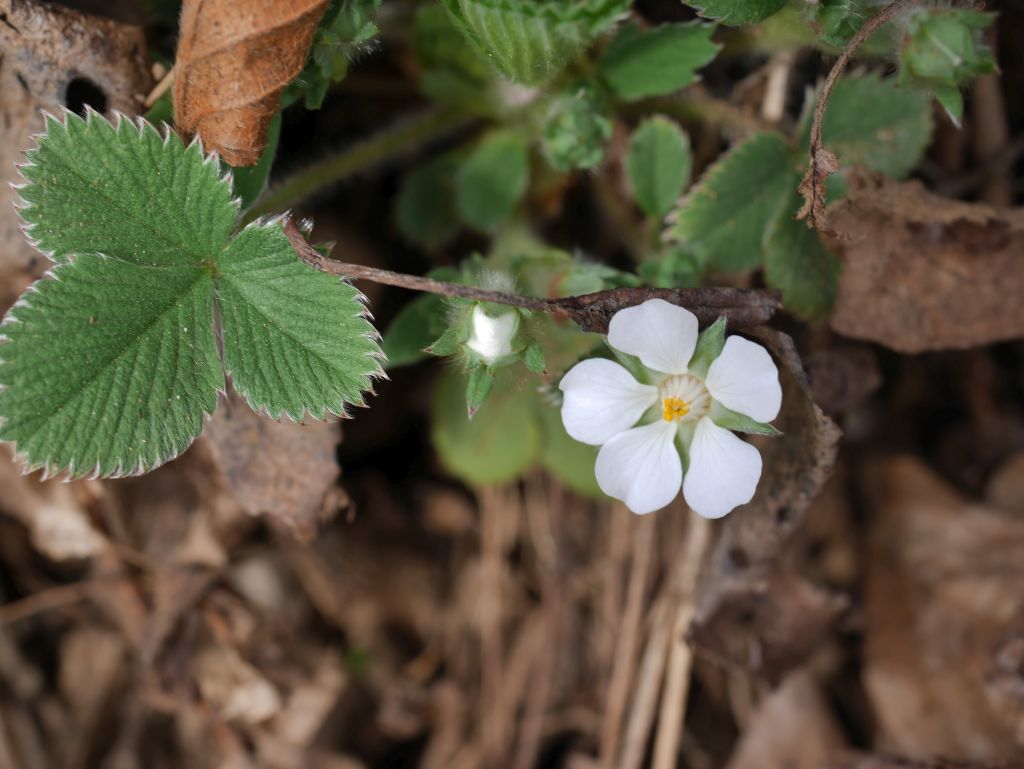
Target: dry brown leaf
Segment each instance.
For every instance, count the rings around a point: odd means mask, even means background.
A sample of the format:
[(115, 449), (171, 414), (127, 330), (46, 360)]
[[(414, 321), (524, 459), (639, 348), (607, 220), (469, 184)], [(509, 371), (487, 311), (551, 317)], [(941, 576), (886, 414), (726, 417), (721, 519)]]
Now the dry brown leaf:
[(267, 143), (269, 123), (279, 107), (282, 90), (303, 70), (315, 29), (329, 4), (328, 0), (248, 0), (242, 4), (234, 0), (186, 0), (183, 4), (175, 69), (174, 97), (175, 121), (179, 130), (188, 135), (198, 134), (208, 149), (217, 151), (231, 166), (248, 166), (256, 163)]
[(819, 769), (827, 758), (845, 745), (841, 730), (817, 681), (809, 670), (802, 669), (792, 674), (758, 706), (752, 720), (744, 732), (726, 769)]
[(254, 412), (237, 394), (231, 393), (220, 405), (208, 424), (202, 439), (207, 446), (228, 487), (245, 510), (253, 515), (266, 514), (282, 522), (301, 538), (310, 539), (322, 517), (325, 495), (336, 483), (340, 473), (335, 454), (341, 432), (339, 423), (312, 421), (307, 424), (273, 421)]
[(848, 752), (829, 761), (822, 765), (821, 769), (1024, 769), (1020, 763), (1007, 763), (985, 764), (948, 761), (939, 759), (916, 761), (893, 756), (885, 756)]
[(875, 514), (869, 547), (866, 589), (864, 684), (878, 723), (878, 748), (919, 760), (935, 756), (968, 761), (1024, 760), (1024, 697), (1007, 697), (1015, 680), (1020, 693), (1024, 691), (1020, 667), (1008, 671), (999, 653), (1012, 653), (1013, 640), (1024, 612), (1024, 558), (1024, 522), (968, 501), (914, 458), (897, 457), (876, 468), (869, 491)]
[(1024, 209), (1001, 211), (986, 205), (948, 200), (929, 193), (919, 182), (901, 183), (859, 175), (853, 178), (848, 196), (828, 209), (828, 224), (841, 246), (843, 263), (831, 328), (847, 336), (875, 341), (902, 352), (969, 347), (1024, 336), (1024, 260)]
[(145, 30), (42, 2), (0, 0), (0, 111), (0, 312), (10, 305), (28, 282), (45, 268), (46, 261), (26, 241), (13, 203), (16, 194), (9, 184), (21, 181), (14, 164), (23, 160), (22, 153), (33, 145), (32, 136), (43, 130), (42, 109), (58, 114), (62, 108), (81, 109), (84, 95), (96, 110), (136, 115), (151, 81), (146, 65)]
[(220, 645), (208, 647), (198, 654), (195, 660), (195, 676), (202, 697), (220, 717), (226, 720), (236, 720), (249, 724), (258, 724), (266, 721), (279, 713), (282, 706), (281, 698), (276, 688), (254, 667), (247, 662), (231, 647)]
[(727, 517), (702, 579), (697, 612), (690, 634), (705, 653), (745, 667), (771, 683), (778, 683), (788, 671), (803, 661), (842, 608), (845, 602), (778, 566), (779, 553), (802, 521), (833, 467), (840, 431), (813, 401), (798, 357), (789, 336), (764, 329), (756, 337), (770, 347), (781, 362), (780, 375), (783, 388), (783, 409), (777, 424), (783, 435), (761, 443), (765, 471), (753, 500)]

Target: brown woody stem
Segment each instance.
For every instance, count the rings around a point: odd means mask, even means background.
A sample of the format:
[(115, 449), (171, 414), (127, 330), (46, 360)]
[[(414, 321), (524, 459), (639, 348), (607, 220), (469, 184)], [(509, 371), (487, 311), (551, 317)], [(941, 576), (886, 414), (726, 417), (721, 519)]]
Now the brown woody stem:
[(573, 320), (585, 331), (606, 333), (610, 319), (618, 310), (638, 304), (650, 298), (660, 298), (691, 310), (703, 325), (708, 325), (724, 314), (732, 327), (746, 327), (760, 325), (768, 321), (779, 306), (778, 292), (730, 288), (662, 289), (654, 288), (622, 288), (563, 298), (545, 299), (510, 293), (490, 290), (344, 262), (325, 256), (309, 245), (293, 223), (289, 221), (285, 225), (285, 231), (300, 259), (319, 271), (347, 278), (368, 280), (377, 283), (474, 301), (485, 301), (543, 312)]

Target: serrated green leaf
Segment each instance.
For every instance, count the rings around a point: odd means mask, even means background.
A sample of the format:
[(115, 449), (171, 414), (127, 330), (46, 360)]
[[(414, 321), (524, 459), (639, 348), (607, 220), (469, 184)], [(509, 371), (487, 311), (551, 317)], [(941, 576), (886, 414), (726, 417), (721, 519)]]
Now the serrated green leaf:
[(458, 167), (458, 160), (450, 153), (435, 158), (415, 169), (403, 179), (398, 195), (396, 206), (396, 219), (399, 230), (408, 239), (427, 249), (439, 249), (452, 240), (459, 231), (458, 213), (456, 209), (454, 176)]
[(751, 24), (761, 21), (782, 9), (786, 4), (787, 0), (683, 0), (689, 5), (697, 9), (701, 16), (718, 20), (729, 25)]
[(481, 142), (461, 165), (456, 176), (456, 206), (463, 220), (472, 226), (485, 231), (493, 229), (513, 211), (525, 192), (529, 173), (527, 149), (524, 141), (519, 135), (509, 132), (501, 132), (490, 135)]
[(763, 242), (768, 226), (799, 181), (787, 144), (782, 137), (774, 133), (761, 133), (752, 137), (716, 161), (688, 194), (675, 213), (676, 221), (670, 232), (673, 237), (694, 249), (705, 263), (720, 269), (733, 271), (753, 268), (761, 263), (764, 255)]
[(465, 482), (475, 485), (486, 485), (506, 482), (515, 478), (535, 462), (541, 448), (541, 433), (536, 412), (535, 400), (529, 392), (515, 391), (505, 381), (492, 393), (485, 408), (480, 410), (471, 421), (466, 414), (465, 376), (453, 371), (445, 371), (435, 385), (431, 424), (431, 436), (441, 460), (447, 469)]
[(630, 100), (670, 93), (695, 82), (697, 70), (712, 61), (720, 47), (711, 41), (714, 25), (693, 23), (667, 25), (644, 30), (632, 25), (623, 28), (602, 55), (598, 64), (599, 74), (619, 97)]
[(518, 2), (514, 0), (441, 0), (457, 26), (506, 77), (530, 85), (539, 84), (559, 71), (596, 36), (616, 22), (629, 8), (630, 0), (546, 0), (542, 2)]
[(284, 414), (298, 421), (307, 411), (319, 420), (326, 414), (344, 414), (347, 405), (362, 405), (364, 391), (370, 388), (372, 377), (380, 372), (378, 345), (355, 288), (337, 278), (317, 271), (298, 260), (279, 222), (265, 225), (250, 225), (240, 233), (219, 258), (216, 291), (224, 333), (223, 350), (225, 367), (236, 389), (257, 410), (264, 409), (275, 419)]
[(799, 206), (799, 200), (794, 196), (772, 224), (766, 242), (765, 279), (769, 285), (782, 291), (784, 307), (801, 318), (818, 319), (826, 316), (834, 303), (840, 266), (838, 259), (824, 245), (819, 234), (804, 223), (794, 219), (794, 214)]
[(625, 163), (637, 203), (648, 215), (660, 218), (664, 216), (677, 201), (689, 178), (692, 165), (692, 159), (688, 137), (673, 121), (657, 115), (642, 123), (632, 134)]
[(205, 160), (197, 143), (185, 147), (174, 133), (163, 138), (153, 127), (121, 119), (116, 128), (92, 111), (84, 120), (68, 112), (64, 123), (48, 116), (46, 133), (42, 135), (37, 148), (26, 153), (29, 163), (21, 171), (28, 184), (18, 191), (27, 206), (19, 212), (38, 248), (59, 263), (77, 254), (98, 253), (132, 263), (152, 266), (195, 265), (219, 251), (227, 240), (238, 212), (228, 183), (220, 178), (218, 166), (211, 158)]
[(442, 297), (431, 294), (422, 294), (406, 304), (393, 319), (383, 336), (382, 349), (386, 357), (388, 369), (412, 364), (427, 358), (430, 354), (425, 350), (445, 332), (445, 302)]
[(699, 334), (695, 350), (688, 364), (688, 371), (701, 378), (705, 378), (712, 362), (720, 356), (725, 344), (725, 334), (727, 322), (725, 316), (720, 316), (714, 323)]
[(770, 424), (757, 422), (748, 416), (731, 410), (716, 401), (714, 401), (709, 415), (713, 422), (720, 427), (730, 430), (744, 433), (770, 436), (774, 437), (783, 434)]
[(204, 158), (196, 145), (185, 149), (176, 135), (163, 139), (151, 128), (123, 122), (115, 129), (98, 115), (82, 120), (69, 114), (64, 124), (50, 120), (26, 171), (23, 213), (38, 237), (60, 262), (53, 276), (39, 281), (8, 318), (6, 340), (0, 350), (0, 440), (12, 440), (29, 465), (78, 474), (113, 475), (146, 470), (180, 453), (201, 430), (203, 416), (212, 411), (225, 378), (215, 339), (213, 316), (215, 291), (224, 323), (224, 354), (238, 388), (273, 415), (339, 411), (345, 403), (358, 403), (378, 365), (378, 350), (354, 288), (300, 263), (280, 224), (252, 225), (229, 243), (229, 234), (237, 213), (227, 177), (219, 177), (214, 158)]
[(932, 121), (927, 95), (899, 84), (892, 78), (883, 79), (875, 75), (842, 78), (835, 86), (822, 125), (822, 139), (825, 146), (837, 154), (844, 166), (861, 165), (895, 178), (902, 178), (917, 165), (931, 139)]
[(212, 278), (198, 266), (156, 267), (92, 255), (82, 255), (55, 268), (52, 277), (41, 279), (8, 316), (1, 330), (6, 339), (0, 347), (0, 440), (12, 441), (29, 468), (45, 467), (50, 474), (66, 470), (71, 475), (126, 475), (145, 471), (181, 453), (202, 430), (204, 416), (213, 412), (223, 380), (213, 329)]

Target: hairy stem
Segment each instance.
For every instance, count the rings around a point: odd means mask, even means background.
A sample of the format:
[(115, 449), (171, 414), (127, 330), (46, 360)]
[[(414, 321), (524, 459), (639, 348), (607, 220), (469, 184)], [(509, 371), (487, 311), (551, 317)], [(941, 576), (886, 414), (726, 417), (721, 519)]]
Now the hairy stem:
[(262, 216), (280, 213), (295, 206), (319, 191), (375, 166), (409, 154), (430, 143), (454, 133), (472, 123), (473, 117), (454, 110), (441, 109), (426, 112), (393, 125), (370, 137), (313, 163), (264, 193), (244, 215), (243, 224), (248, 223)]
[(702, 325), (708, 325), (724, 314), (731, 326), (738, 327), (761, 325), (769, 320), (779, 306), (778, 292), (729, 288), (660, 289), (654, 288), (621, 288), (562, 298), (546, 299), (490, 290), (344, 262), (325, 256), (309, 245), (290, 220), (283, 228), (299, 258), (319, 271), (351, 279), (364, 279), (377, 283), (474, 301), (485, 301), (542, 312), (573, 320), (585, 331), (606, 333), (611, 318), (617, 311), (652, 298), (659, 298), (687, 308), (695, 314)]
[(821, 215), (824, 209), (824, 182), (828, 175), (838, 169), (838, 158), (822, 146), (822, 127), (829, 100), (836, 84), (855, 53), (875, 32), (916, 0), (893, 0), (864, 24), (850, 40), (833, 65), (824, 83), (815, 108), (810, 134), (808, 170), (799, 188), (805, 202), (796, 218), (805, 219), (817, 229), (822, 229)]

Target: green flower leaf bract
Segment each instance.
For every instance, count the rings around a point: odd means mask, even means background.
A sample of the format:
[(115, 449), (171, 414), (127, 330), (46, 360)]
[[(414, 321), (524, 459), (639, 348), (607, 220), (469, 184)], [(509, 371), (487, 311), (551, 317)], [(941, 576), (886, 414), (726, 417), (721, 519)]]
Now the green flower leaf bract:
[(796, 187), (798, 178), (786, 141), (778, 134), (765, 132), (755, 135), (714, 163), (687, 195), (674, 214), (676, 222), (669, 233), (676, 239), (693, 248), (705, 263), (720, 269), (734, 271), (758, 266), (763, 261), (763, 242), (768, 226), (785, 201), (789, 199), (788, 191)]
[(683, 0), (689, 5), (697, 9), (701, 16), (718, 20), (729, 25), (735, 25), (755, 23), (761, 21), (782, 9), (786, 4), (787, 0)]
[(316, 271), (299, 260), (279, 223), (249, 225), (234, 240), (219, 258), (216, 292), (223, 328), (224, 363), (235, 388), (255, 410), (265, 409), (273, 419), (283, 414), (300, 421), (305, 410), (320, 420), (327, 413), (342, 414), (346, 404), (363, 405), (362, 392), (370, 387), (371, 377), (379, 371), (377, 336), (367, 319), (357, 289), (335, 277)]
[[(161, 136), (151, 125), (120, 120), (115, 127), (93, 112), (83, 119), (68, 112), (63, 122), (52, 117), (23, 169), (22, 214), (29, 236), (59, 264), (29, 289), (5, 319), (0, 354), (0, 440), (11, 441), (26, 467), (54, 474), (114, 476), (147, 471), (181, 453), (199, 433), (225, 382), (216, 342), (215, 295), (222, 298), (225, 356), (237, 386), (259, 408), (296, 417), (341, 411), (346, 403), (361, 403), (361, 392), (379, 370), (377, 346), (355, 289), (300, 263), (278, 224), (256, 224), (230, 239), (238, 211), (228, 176), (220, 176), (215, 158), (204, 156), (198, 144), (185, 146), (176, 135)], [(337, 355), (328, 366), (315, 356)]]
[(648, 215), (660, 218), (666, 214), (678, 199), (690, 175), (692, 164), (689, 139), (675, 123), (665, 117), (654, 116), (639, 126), (631, 137), (625, 163), (636, 202)]
[(667, 25), (644, 30), (634, 26), (624, 27), (604, 52), (598, 64), (598, 70), (604, 80), (619, 97), (631, 100), (671, 93), (692, 83), (696, 78), (696, 70), (710, 62), (718, 52), (719, 46), (710, 40), (714, 25), (692, 23)]

